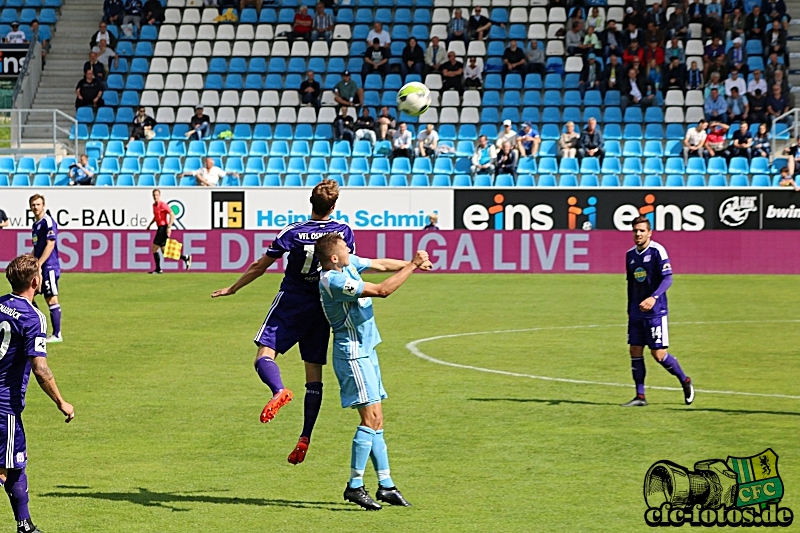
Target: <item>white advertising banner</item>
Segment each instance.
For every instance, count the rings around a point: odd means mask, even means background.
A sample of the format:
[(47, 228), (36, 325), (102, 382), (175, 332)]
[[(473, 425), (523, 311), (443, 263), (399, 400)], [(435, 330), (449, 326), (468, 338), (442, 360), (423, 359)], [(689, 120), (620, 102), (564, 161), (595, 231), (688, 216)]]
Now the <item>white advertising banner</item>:
[[(176, 228), (183, 230), (235, 229), (254, 230), (279, 229), (290, 223), (307, 219), (310, 213), (310, 188), (250, 189), (163, 188), (161, 198), (169, 204), (176, 216)], [(28, 198), (35, 193), (43, 194), (48, 209), (60, 228), (72, 230), (144, 229), (152, 219), (152, 194), (150, 188), (4, 188), (0, 190), (0, 208), (6, 212), (12, 228), (29, 228), (34, 220), (28, 206)], [(359, 189), (347, 188), (342, 190), (334, 217), (356, 229), (393, 230), (421, 229), (427, 223), (430, 214), (439, 215), (438, 225), (442, 229), (453, 229), (453, 190), (401, 189)]]

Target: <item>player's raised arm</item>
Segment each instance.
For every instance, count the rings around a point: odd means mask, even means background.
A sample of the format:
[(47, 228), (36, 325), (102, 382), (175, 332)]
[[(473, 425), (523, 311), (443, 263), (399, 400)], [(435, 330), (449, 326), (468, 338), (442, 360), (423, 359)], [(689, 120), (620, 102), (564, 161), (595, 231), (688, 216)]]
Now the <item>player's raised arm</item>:
[(65, 423), (69, 423), (74, 417), (74, 407), (63, 399), (58, 388), (53, 374), (48, 365), (45, 357), (31, 357), (31, 368), (42, 390), (52, 399), (59, 409), (66, 417)]
[[(423, 250), (419, 250), (415, 255), (411, 262), (397, 262), (405, 263), (397, 273), (379, 284), (364, 282), (361, 297), (372, 297), (385, 298), (389, 296), (399, 288), (410, 276), (416, 269), (422, 267), (426, 262), (429, 263), (428, 257), (428, 253)], [(370, 268), (373, 268), (371, 263)]]
[(228, 287), (214, 291), (211, 296), (213, 298), (232, 295), (245, 286), (264, 274), (265, 271), (278, 259), (264, 254), (258, 261), (252, 262), (247, 269), (234, 284)]
[[(368, 273), (391, 272), (397, 272), (410, 263), (407, 261), (385, 258), (379, 259), (370, 259), (370, 265), (366, 272)], [(432, 267), (431, 261), (427, 260), (418, 267), (423, 270), (430, 270)]]

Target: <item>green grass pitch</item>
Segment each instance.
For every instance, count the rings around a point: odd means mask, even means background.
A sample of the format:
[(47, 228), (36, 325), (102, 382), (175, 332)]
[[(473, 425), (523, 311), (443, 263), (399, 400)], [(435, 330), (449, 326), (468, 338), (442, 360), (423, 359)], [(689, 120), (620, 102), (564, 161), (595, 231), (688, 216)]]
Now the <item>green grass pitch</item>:
[[(625, 334), (625, 283), (623, 275), (415, 275), (393, 296), (374, 305), (383, 340), (379, 352), (388, 399), (384, 404), (392, 476), (414, 506), (368, 513), (342, 501), (357, 413), (340, 408), (336, 378), (326, 366), (324, 404), (305, 464), (294, 467), (286, 462), (302, 425), (303, 370), (296, 349), (279, 359), (286, 384), (297, 397), (267, 426), (257, 420), (269, 394), (252, 369), (255, 350), (252, 340), (279, 285), (279, 275), (266, 276), (232, 297), (211, 301), (210, 292), (234, 281), (236, 274), (95, 275), (66, 274), (61, 283), (65, 343), (50, 346), (50, 362), (65, 398), (76, 406), (76, 421), (68, 425), (32, 380), (24, 419), (28, 436), (31, 509), (36, 525), (49, 532), (326, 532), (625, 532), (646, 531), (642, 485), (645, 472), (654, 461), (668, 459), (688, 467), (703, 459), (753, 455), (770, 446), (777, 452), (786, 492), (783, 504), (800, 513), (800, 446), (797, 439), (800, 400), (698, 393), (694, 406), (684, 407), (681, 392), (651, 390), (647, 409), (622, 409), (617, 405), (633, 397)], [(671, 349), (699, 388), (800, 396), (800, 336), (796, 316), (800, 277), (677, 275), (670, 296)], [(628, 388), (544, 381), (447, 367), (414, 357), (404, 346), (410, 341), (438, 335), (529, 328), (537, 331), (452, 337), (418, 345), (424, 353), (444, 361), (533, 375), (630, 384)], [(677, 386), (677, 381), (648, 357), (648, 385)], [(364, 478), (373, 494), (377, 483), (371, 464)], [(2, 518), (10, 531), (13, 519), (8, 506)], [(591, 325), (608, 327), (547, 329)]]

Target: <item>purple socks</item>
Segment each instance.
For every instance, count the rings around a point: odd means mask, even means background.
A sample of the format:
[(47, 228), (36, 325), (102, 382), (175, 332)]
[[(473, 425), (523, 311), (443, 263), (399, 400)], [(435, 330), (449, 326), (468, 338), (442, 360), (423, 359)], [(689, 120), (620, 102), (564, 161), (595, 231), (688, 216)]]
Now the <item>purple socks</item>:
[(50, 311), (50, 315), (53, 329), (53, 336), (60, 336), (61, 332), (61, 320), (62, 316), (60, 304), (56, 304), (49, 306)]
[(15, 518), (18, 523), (30, 519), (30, 513), (28, 507), (29, 502), (27, 477), (24, 469), (11, 469), (7, 471), (7, 478), (4, 487), (8, 495)]
[(284, 387), (281, 379), (279, 367), (275, 361), (266, 356), (258, 358), (255, 364), (255, 369), (263, 383), (265, 383), (270, 389), (274, 395), (281, 391)]
[(637, 396), (644, 397), (645, 393), (645, 388), (644, 384), (646, 372), (644, 357), (631, 357), (631, 368), (634, 381), (636, 385), (636, 392)]
[(668, 372), (677, 377), (682, 385), (686, 380), (686, 376), (681, 367), (677, 359), (671, 354), (667, 353), (666, 357), (659, 362)]
[(323, 382), (311, 382), (306, 384), (306, 391), (304, 401), (304, 423), (301, 437), (306, 437), (310, 440), (311, 435), (317, 418), (320, 411), (322, 400)]

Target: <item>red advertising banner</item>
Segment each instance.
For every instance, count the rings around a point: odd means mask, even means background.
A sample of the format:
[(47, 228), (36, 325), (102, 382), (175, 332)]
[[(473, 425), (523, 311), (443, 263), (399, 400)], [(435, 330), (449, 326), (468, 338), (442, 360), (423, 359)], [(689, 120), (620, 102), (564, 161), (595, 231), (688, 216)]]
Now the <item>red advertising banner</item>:
[[(356, 232), (357, 254), (367, 257), (411, 258), (416, 249), (428, 250), (437, 272), (460, 273), (623, 273), (624, 269), (624, 254), (633, 245), (630, 233), (611, 230), (530, 232), (526, 231), (377, 231), (361, 230)], [(708, 231), (695, 232), (661, 232), (654, 235), (655, 240), (667, 247), (675, 273), (721, 274), (800, 274), (800, 232), (774, 231)], [(83, 231), (59, 232), (59, 252), (63, 270), (74, 272), (143, 272), (152, 269), (151, 245), (153, 232), (131, 230)], [(183, 252), (193, 256), (193, 272), (235, 272), (245, 269), (249, 263), (262, 255), (277, 233), (236, 230), (176, 231), (171, 234), (183, 243)], [(5, 265), (13, 256), (31, 251), (31, 235), (28, 231), (0, 230), (0, 265)], [(164, 270), (179, 270), (178, 262), (163, 261)], [(278, 272), (283, 265), (279, 262), (271, 268)]]

